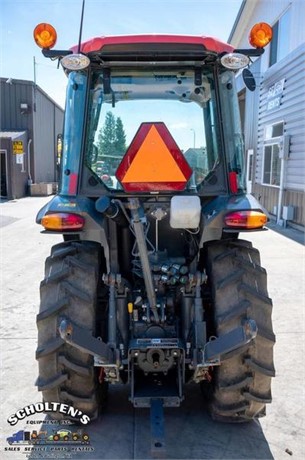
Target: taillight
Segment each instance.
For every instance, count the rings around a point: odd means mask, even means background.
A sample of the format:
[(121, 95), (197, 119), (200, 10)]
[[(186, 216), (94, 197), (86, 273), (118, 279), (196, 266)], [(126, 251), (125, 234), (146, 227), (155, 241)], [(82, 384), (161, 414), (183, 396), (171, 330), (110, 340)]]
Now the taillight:
[(237, 194), (238, 190), (238, 184), (237, 177), (237, 173), (232, 171), (233, 172), (229, 172), (229, 185), (231, 193), (236, 194)]
[(247, 229), (254, 229), (263, 227), (267, 223), (268, 219), (264, 213), (259, 211), (246, 210), (244, 211), (239, 211), (231, 212), (224, 216), (224, 220), (226, 227), (242, 228)]
[(52, 231), (62, 231), (67, 230), (71, 231), (76, 230), (81, 230), (84, 226), (85, 220), (82, 216), (77, 214), (63, 213), (52, 213), (44, 216), (41, 221), (42, 226), (47, 230)]

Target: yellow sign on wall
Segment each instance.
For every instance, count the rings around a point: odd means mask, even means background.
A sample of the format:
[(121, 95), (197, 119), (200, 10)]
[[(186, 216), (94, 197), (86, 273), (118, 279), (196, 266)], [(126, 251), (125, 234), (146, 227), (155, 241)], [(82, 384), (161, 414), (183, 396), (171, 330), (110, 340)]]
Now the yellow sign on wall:
[(24, 152), (23, 145), (23, 141), (13, 141), (13, 154), (23, 154)]

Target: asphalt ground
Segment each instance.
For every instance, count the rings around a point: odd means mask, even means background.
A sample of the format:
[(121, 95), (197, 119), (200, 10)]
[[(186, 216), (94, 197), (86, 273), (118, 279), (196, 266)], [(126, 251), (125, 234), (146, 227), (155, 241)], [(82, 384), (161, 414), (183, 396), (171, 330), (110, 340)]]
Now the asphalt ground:
[[(40, 234), (41, 229), (35, 222), (36, 212), (51, 198), (30, 197), (17, 200), (0, 202), (1, 258), (1, 421), (0, 459), (51, 458), (100, 459), (150, 459), (150, 428), (149, 411), (144, 409), (134, 409), (128, 401), (129, 388), (125, 386), (114, 386), (110, 388), (108, 407), (99, 420), (85, 427), (90, 439), (89, 445), (74, 445), (73, 450), (62, 443), (55, 446), (46, 446), (41, 450), (20, 444), (9, 445), (5, 439), (20, 430), (53, 430), (47, 418), (42, 426), (39, 422), (45, 418), (42, 414), (30, 416), (11, 426), (7, 421), (8, 417), (23, 407), (41, 401), (41, 396), (34, 385), (37, 375), (35, 352), (37, 344), (35, 320), (39, 304), (39, 285), (43, 275), (45, 258), (49, 255), (51, 246), (61, 241), (61, 236)], [(261, 253), (262, 264), (268, 271), (269, 294), (273, 301), (273, 325), (277, 340), (275, 347), (275, 360), (276, 374), (272, 386), (273, 402), (267, 408), (267, 417), (246, 424), (236, 425), (214, 423), (209, 416), (197, 385), (186, 388), (185, 399), (180, 408), (165, 409), (166, 459), (247, 459), (305, 459), (304, 422), (304, 363), (305, 255), (302, 234), (294, 230), (278, 228), (273, 225), (269, 231), (252, 233), (246, 236)]]

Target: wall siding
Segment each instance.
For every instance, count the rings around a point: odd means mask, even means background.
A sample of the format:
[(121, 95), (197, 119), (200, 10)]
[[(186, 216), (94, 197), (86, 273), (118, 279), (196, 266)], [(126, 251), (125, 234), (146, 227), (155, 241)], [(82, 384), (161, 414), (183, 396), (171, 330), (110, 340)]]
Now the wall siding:
[[(57, 134), (62, 133), (64, 111), (38, 86), (35, 87), (33, 82), (29, 81), (13, 79), (11, 83), (6, 83), (7, 78), (0, 78), (0, 96), (1, 100), (0, 109), (0, 127), (2, 131), (26, 131), (28, 136), (32, 141), (30, 145), (31, 159), (31, 177), (34, 182), (52, 182), (56, 180), (55, 163), (56, 141)], [(22, 114), (20, 108), (20, 103), (27, 103), (29, 107), (28, 113)]]
[[(305, 227), (305, 194), (300, 191), (289, 190), (285, 190), (283, 200), (283, 206), (294, 206), (295, 210), (294, 214), (294, 218), (291, 222), (299, 226)], [(259, 184), (254, 184), (253, 194), (268, 211), (271, 215), (275, 216), (273, 210), (278, 204), (278, 199), (279, 189), (275, 187), (267, 187), (263, 185)]]
[[(284, 59), (270, 68), (264, 75), (261, 85), (259, 98), (257, 150), (255, 170), (255, 193), (261, 197), (261, 201), (268, 211), (272, 213), (274, 208), (278, 203), (278, 188), (262, 185), (264, 149), (264, 134), (266, 126), (280, 121), (284, 121), (284, 134), (290, 135), (290, 140), (289, 157), (285, 165), (284, 192), (283, 205), (291, 205), (296, 208), (293, 222), (297, 224), (305, 226), (304, 213), (305, 156), (305, 87), (304, 83), (305, 67), (305, 44), (300, 46)], [(280, 108), (273, 111), (266, 111), (268, 89), (276, 82), (284, 78), (285, 82)]]
[(301, 192), (297, 191), (287, 190), (285, 193), (283, 205), (287, 206), (291, 204), (295, 207), (295, 211), (294, 222), (302, 225), (305, 226), (305, 194)]
[[(305, 87), (304, 83), (305, 67), (305, 44), (303, 44), (278, 65), (272, 67), (269, 72), (266, 72), (261, 86), (260, 95), (258, 117), (258, 143), (256, 169), (256, 182), (261, 183), (263, 167), (264, 131), (266, 126), (280, 121), (284, 121), (284, 134), (291, 135), (290, 150), (290, 154), (286, 164), (285, 188), (291, 189), (304, 190), (305, 172), (305, 119), (304, 115), (305, 111)], [(266, 111), (268, 89), (276, 82), (283, 78), (285, 78), (285, 83), (280, 108), (273, 111)]]
[[(290, 29), (287, 36), (288, 50), (289, 54), (269, 68), (270, 46), (265, 49), (265, 53), (251, 65), (251, 70), (261, 88), (252, 94), (248, 90), (246, 94), (245, 135), (245, 143), (246, 149), (253, 149), (255, 154), (254, 163), (253, 193), (267, 210), (272, 214), (274, 209), (278, 204), (279, 188), (262, 184), (264, 140), (264, 134), (266, 125), (284, 121), (284, 134), (290, 135), (290, 142), (289, 157), (285, 165), (284, 189), (282, 206), (291, 205), (295, 207), (295, 214), (292, 223), (305, 227), (305, 100), (305, 29), (304, 25), (305, 1), (295, 0), (246, 0), (242, 5), (242, 9), (230, 35), (230, 42), (237, 48), (248, 48), (248, 32), (253, 24), (262, 21), (273, 25), (290, 8)], [(266, 107), (268, 90), (273, 84), (285, 78), (285, 84), (280, 107), (276, 110), (267, 112)], [(237, 77), (237, 88), (240, 92), (244, 87), (241, 82), (241, 77)], [(255, 106), (254, 97), (258, 98)]]
[(253, 189), (253, 193), (254, 195), (258, 200), (266, 209), (270, 214), (273, 214), (273, 210), (276, 205), (277, 207), (278, 201), (279, 189), (275, 187), (267, 187), (260, 184), (255, 183)]
[(34, 117), (35, 157), (36, 155), (35, 165), (35, 178), (36, 182), (51, 182), (55, 181), (55, 142), (54, 109), (54, 104), (49, 100), (45, 98), (43, 94), (37, 92), (36, 97), (36, 111)]
[[(1, 83), (0, 98), (1, 102), (0, 107), (0, 116), (1, 124), (0, 129), (3, 131), (27, 131), (30, 138), (32, 135), (33, 114), (32, 91), (31, 86), (26, 82), (12, 80), (11, 84), (6, 82), (6, 79), (1, 79)], [(29, 107), (29, 110), (27, 114), (21, 114), (20, 103), (27, 103)]]

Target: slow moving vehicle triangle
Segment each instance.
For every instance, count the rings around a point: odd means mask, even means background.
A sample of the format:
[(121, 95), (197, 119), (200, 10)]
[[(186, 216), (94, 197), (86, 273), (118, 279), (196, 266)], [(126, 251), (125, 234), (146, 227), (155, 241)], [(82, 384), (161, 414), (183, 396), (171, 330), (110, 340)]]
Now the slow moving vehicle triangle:
[(192, 173), (191, 169), (173, 138), (164, 123), (159, 122), (157, 123), (142, 123), (117, 170), (116, 176), (126, 191), (148, 191), (171, 190), (183, 190)]

